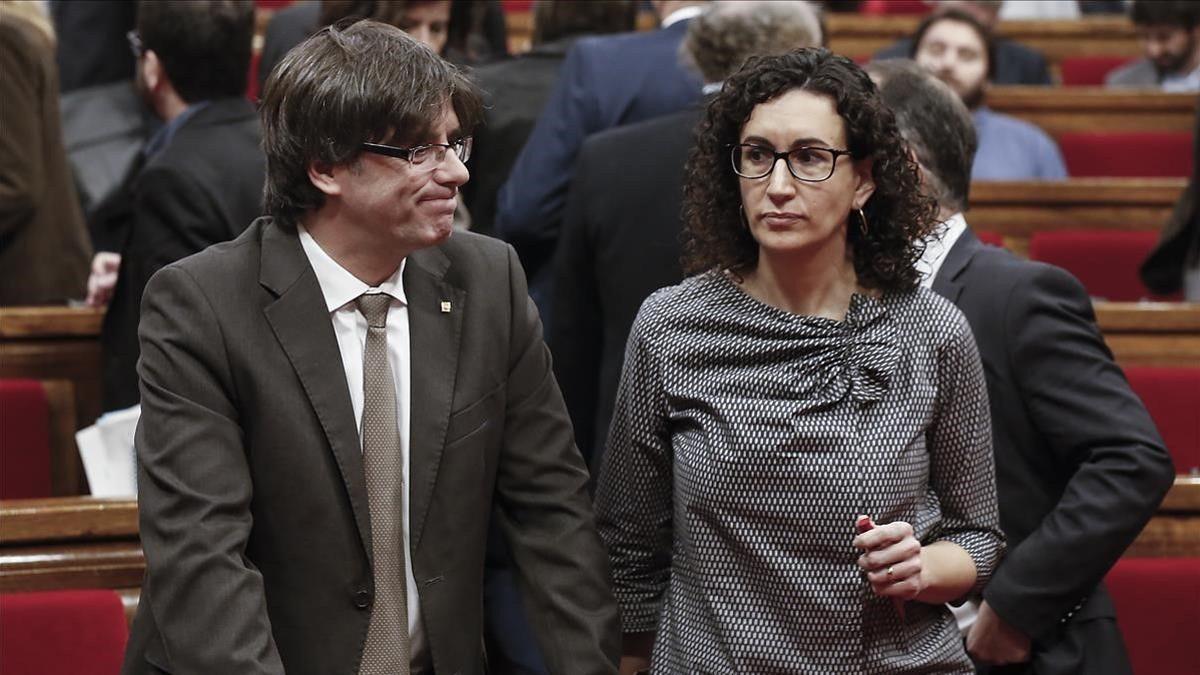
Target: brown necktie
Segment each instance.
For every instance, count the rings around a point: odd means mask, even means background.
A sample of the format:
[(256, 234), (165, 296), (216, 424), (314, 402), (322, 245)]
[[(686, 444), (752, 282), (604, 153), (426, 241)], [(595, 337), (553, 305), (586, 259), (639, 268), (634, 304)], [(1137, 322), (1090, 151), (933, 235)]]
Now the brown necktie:
[(355, 304), (368, 323), (363, 362), (362, 450), (370, 513), (375, 591), (368, 633), (359, 672), (363, 675), (408, 675), (410, 659), (402, 509), (403, 479), (395, 384), (388, 358), (386, 324), (391, 297), (383, 294), (361, 295)]

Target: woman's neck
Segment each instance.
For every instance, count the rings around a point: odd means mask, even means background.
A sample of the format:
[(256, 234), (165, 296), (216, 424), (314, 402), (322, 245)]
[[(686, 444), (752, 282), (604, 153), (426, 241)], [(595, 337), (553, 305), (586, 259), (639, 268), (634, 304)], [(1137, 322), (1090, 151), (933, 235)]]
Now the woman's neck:
[(743, 289), (759, 301), (794, 314), (819, 317), (840, 321), (845, 319), (853, 293), (859, 290), (856, 273), (848, 251), (844, 245), (834, 250), (825, 249), (781, 254), (761, 250), (756, 267), (744, 274)]

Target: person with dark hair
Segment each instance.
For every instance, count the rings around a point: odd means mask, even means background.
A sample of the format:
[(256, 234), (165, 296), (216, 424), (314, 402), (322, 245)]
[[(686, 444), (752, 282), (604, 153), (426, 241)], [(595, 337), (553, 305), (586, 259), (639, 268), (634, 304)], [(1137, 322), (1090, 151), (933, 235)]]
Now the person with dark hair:
[[(991, 59), (990, 81), (997, 85), (1049, 85), (1053, 84), (1045, 57), (1037, 51), (1019, 43), (1002, 37), (996, 37), (994, 41), (994, 52)], [(967, 12), (990, 31), (994, 31), (999, 22), (1001, 9), (1004, 3), (1000, 0), (936, 0), (933, 15), (949, 10)], [(906, 37), (876, 53), (872, 59), (879, 60), (902, 58), (911, 58), (913, 39)]]
[(1001, 553), (985, 382), (969, 327), (954, 305), (917, 285), (918, 242), (935, 225), (933, 201), (921, 195), (918, 171), (868, 76), (851, 61), (822, 49), (801, 49), (782, 56), (752, 57), (723, 87), (707, 108), (688, 167), (685, 188), (685, 272), (696, 275), (648, 297), (634, 322), (596, 499), (600, 534), (608, 544), (625, 636), (625, 665), (661, 672), (877, 673), (972, 672), (947, 602), (962, 599), (986, 584)]
[(533, 4), (533, 46), (530, 51), (513, 59), (485, 65), (474, 70), (472, 76), (486, 95), (485, 120), (476, 134), (473, 155), (475, 178), (463, 188), (464, 202), (471, 215), (471, 230), (490, 235), (496, 210), (496, 198), (550, 94), (568, 50), (580, 37), (632, 31), (636, 25), (637, 3), (632, 0), (596, 0), (588, 3), (565, 0), (539, 0)]
[(0, 203), (0, 306), (61, 304), (83, 297), (91, 251), (65, 151), (59, 115), (58, 71), (54, 59), (55, 34), (52, 25), (35, 4), (0, 0)]
[(193, 2), (143, 2), (139, 5), (137, 30), (129, 34), (130, 46), (137, 56), (137, 88), (148, 106), (164, 124), (146, 143), (124, 183), (111, 198), (120, 202), (102, 207), (92, 225), (99, 251), (94, 258), (87, 300), (94, 306), (107, 306), (101, 333), (104, 410), (116, 410), (139, 403), (136, 367), (138, 356), (137, 328), (143, 288), (160, 267), (239, 234), (253, 218), (261, 214), (261, 198), (265, 169), (260, 128), (253, 106), (243, 98), (253, 35), (253, 2), (241, 0), (200, 0)]
[[(693, 131), (705, 112), (702, 104), (680, 112), (594, 134), (584, 142), (567, 200), (562, 237), (555, 263), (555, 304), (547, 330), (556, 373), (576, 431), (576, 441), (596, 475), (609, 428), (629, 330), (642, 302), (652, 291), (682, 281), (681, 250), (683, 185), (688, 153), (693, 146)], [(684, 55), (702, 75), (710, 99), (749, 56), (784, 53), (800, 47), (820, 45), (822, 35), (816, 8), (800, 0), (720, 0), (690, 22), (683, 41)]]
[(140, 330), (142, 411), (137, 437), (140, 530), (147, 571), (123, 673), (483, 674), (488, 668), (482, 642), (484, 550), (489, 521), (495, 521), (510, 541), (523, 599), (552, 673), (614, 674), (619, 647), (618, 614), (608, 585), (605, 554), (592, 522), (586, 478), (515, 253), (498, 240), (452, 230), (456, 191), (467, 180), (472, 130), (480, 116), (480, 93), (463, 73), (394, 26), (368, 20), (322, 30), (288, 53), (268, 80), (260, 110), (267, 163), (266, 210), (240, 237), (159, 270), (146, 289)]
[(1067, 177), (1066, 167), (1057, 145), (1045, 132), (1028, 122), (992, 111), (985, 105), (986, 89), (995, 65), (995, 44), (989, 29), (972, 14), (958, 9), (947, 9), (928, 17), (919, 25), (912, 38), (911, 58), (934, 73), (957, 93), (972, 113), (976, 127), (978, 146), (972, 173), (975, 180), (1027, 180), (1062, 179)]
[(1109, 73), (1105, 80), (1106, 87), (1157, 88), (1170, 92), (1200, 92), (1200, 6), (1189, 0), (1134, 0), (1130, 6), (1130, 17), (1137, 30), (1145, 56)]
[(679, 50), (688, 23), (702, 11), (703, 0), (651, 0), (661, 24), (654, 31), (585, 38), (572, 45), (550, 96), (498, 196), (493, 226), (496, 235), (515, 246), (530, 277), (531, 293), (545, 317), (549, 315), (553, 283), (553, 259), (562, 225), (563, 210), (578, 152), (587, 136), (597, 132), (683, 110), (702, 99), (702, 81), (680, 60)]
[(914, 64), (887, 61), (867, 69), (883, 80), (880, 91), (921, 170), (925, 193), (937, 199), (941, 223), (918, 264), (922, 284), (954, 302), (965, 316), (977, 340), (987, 379), (1001, 523), (1010, 549), (981, 592), (957, 612), (971, 653), (984, 672), (1050, 675), (1132, 673), (1113, 607), (1102, 580), (1156, 511), (1175, 475), (1171, 460), (1151, 418), (1117, 366), (1096, 327), (1092, 306), (1083, 285), (1062, 269), (1018, 258), (1003, 249), (980, 244), (965, 220), (975, 135), (969, 114), (951, 90)]
[(257, 75), (260, 93), (268, 76), (288, 51), (322, 27), (345, 21), (367, 18), (397, 26), (454, 63), (469, 64), (484, 62), (507, 54), (506, 35), (502, 11), (497, 0), (300, 0), (278, 11), (267, 24)]

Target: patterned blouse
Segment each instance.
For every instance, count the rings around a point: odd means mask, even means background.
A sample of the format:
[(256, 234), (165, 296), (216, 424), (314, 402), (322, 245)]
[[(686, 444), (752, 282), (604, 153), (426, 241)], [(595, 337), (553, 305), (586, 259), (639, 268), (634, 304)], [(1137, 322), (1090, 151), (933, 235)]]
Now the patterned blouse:
[(853, 546), (855, 515), (868, 514), (877, 522), (909, 521), (923, 545), (944, 539), (962, 545), (977, 565), (976, 593), (989, 579), (1004, 546), (999, 527), (985, 380), (969, 325), (954, 306), (924, 288), (875, 298), (854, 294), (844, 322), (796, 315), (756, 301), (722, 273), (710, 272), (657, 292), (645, 302), (633, 326), (597, 496), (597, 518), (610, 554), (625, 633), (658, 631), (652, 660), (654, 673), (850, 673), (973, 672), (951, 613), (944, 606), (908, 602), (903, 621), (889, 599), (874, 595), (856, 560), (861, 552)]

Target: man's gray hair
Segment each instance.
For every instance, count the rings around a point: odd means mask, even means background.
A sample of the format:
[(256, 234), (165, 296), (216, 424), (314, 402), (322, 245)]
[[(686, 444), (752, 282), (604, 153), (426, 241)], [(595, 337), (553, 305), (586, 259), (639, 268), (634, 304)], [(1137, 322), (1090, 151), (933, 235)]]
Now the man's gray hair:
[(723, 0), (711, 4), (703, 13), (690, 22), (682, 47), (685, 59), (691, 62), (707, 83), (721, 82), (741, 67), (748, 57), (758, 55), (781, 54), (798, 48), (820, 46), (822, 39), (822, 31), (817, 11), (810, 3), (799, 0)]
[(978, 144), (973, 120), (970, 113), (956, 93), (935, 76), (911, 60), (902, 59), (869, 62), (865, 69), (878, 86), (883, 103), (892, 110), (900, 132), (921, 167), (929, 194), (942, 208), (957, 212), (965, 210), (968, 202), (972, 164)]

